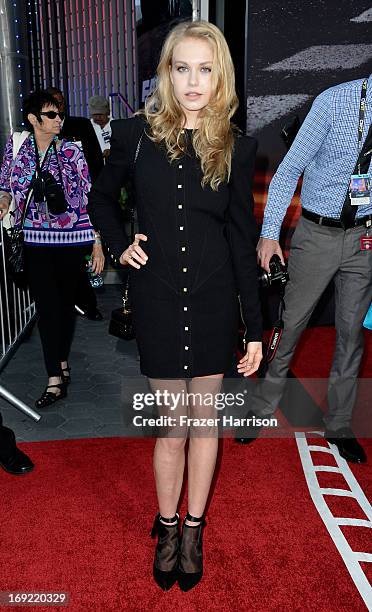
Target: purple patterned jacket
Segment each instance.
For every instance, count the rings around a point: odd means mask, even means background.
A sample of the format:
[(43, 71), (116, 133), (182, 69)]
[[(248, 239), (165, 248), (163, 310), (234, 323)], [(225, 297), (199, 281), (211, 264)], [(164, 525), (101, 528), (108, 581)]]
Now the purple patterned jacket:
[[(62, 175), (67, 211), (60, 215), (49, 214), (46, 203), (35, 204), (32, 196), (29, 206), (24, 226), (24, 233), (25, 243), (37, 246), (76, 246), (94, 243), (94, 231), (86, 210), (87, 202), (87, 195), (91, 186), (87, 163), (80, 147), (75, 143), (62, 140), (57, 145), (59, 163)], [(31, 138), (27, 138), (20, 148), (15, 160), (13, 160), (13, 138), (11, 135), (7, 142), (2, 165), (0, 171), (0, 190), (10, 193), (14, 200), (13, 210), (14, 216), (12, 224), (19, 224), (27, 196), (31, 180), (36, 168), (35, 152)], [(49, 170), (59, 184), (60, 180), (56, 156), (52, 151), (49, 160), (44, 160)]]

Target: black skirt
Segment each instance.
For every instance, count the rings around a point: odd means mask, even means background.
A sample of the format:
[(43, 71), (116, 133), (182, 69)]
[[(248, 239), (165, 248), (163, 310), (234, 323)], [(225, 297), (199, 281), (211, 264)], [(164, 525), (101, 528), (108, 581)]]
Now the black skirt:
[(132, 283), (132, 294), (137, 342), (140, 356), (141, 372), (151, 378), (186, 378), (224, 373), (230, 370), (236, 346), (239, 318), (239, 305), (231, 261), (228, 261), (223, 267), (187, 298), (176, 293), (157, 279), (148, 275), (139, 282), (135, 278), (136, 272), (131, 273)]

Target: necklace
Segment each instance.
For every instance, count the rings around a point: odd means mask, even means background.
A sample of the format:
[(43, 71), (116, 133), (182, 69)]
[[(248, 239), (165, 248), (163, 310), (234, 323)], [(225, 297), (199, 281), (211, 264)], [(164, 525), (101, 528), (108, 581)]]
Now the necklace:
[(36, 150), (36, 147), (41, 165), (45, 156), (45, 155), (49, 149), (51, 144), (54, 140), (55, 143), (58, 139), (57, 136), (54, 136), (51, 142), (45, 150), (41, 150), (37, 145), (34, 135), (32, 135), (33, 142)]

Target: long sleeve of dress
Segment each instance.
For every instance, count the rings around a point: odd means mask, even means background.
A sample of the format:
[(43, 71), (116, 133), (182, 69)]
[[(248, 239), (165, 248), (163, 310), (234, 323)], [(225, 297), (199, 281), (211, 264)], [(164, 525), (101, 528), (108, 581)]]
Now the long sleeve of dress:
[(257, 143), (253, 138), (241, 137), (236, 140), (235, 152), (233, 157), (230, 181), (229, 223), (230, 244), (236, 280), (240, 297), (242, 316), (246, 329), (245, 337), (247, 341), (262, 341), (262, 320), (258, 286), (256, 245), (258, 237), (258, 231), (253, 211), (254, 207), (252, 192), (252, 184)]
[(143, 130), (143, 125), (140, 119), (136, 117), (132, 119), (112, 121), (111, 151), (106, 164), (102, 170), (97, 180), (93, 185), (88, 198), (88, 213), (93, 225), (100, 233), (109, 250), (112, 259), (117, 262), (123, 252), (127, 248), (129, 243), (120, 213), (119, 201), (121, 189), (133, 174), (135, 153), (139, 138)]

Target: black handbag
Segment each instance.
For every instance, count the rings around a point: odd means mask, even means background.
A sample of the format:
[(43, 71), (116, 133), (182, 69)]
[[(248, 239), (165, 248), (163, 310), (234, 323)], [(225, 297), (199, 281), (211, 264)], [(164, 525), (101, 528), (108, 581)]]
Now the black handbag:
[[(111, 314), (111, 318), (109, 328), (109, 334), (124, 340), (131, 340), (135, 338), (135, 327), (133, 319), (132, 307), (130, 297), (130, 289), (129, 272), (124, 287), (122, 300), (123, 304), (123, 308), (114, 309)], [(130, 210), (131, 242), (134, 242), (134, 208), (131, 206)], [(134, 158), (133, 169), (137, 160), (144, 134), (143, 131), (138, 142)]]
[(15, 226), (10, 228), (7, 230), (3, 229), (3, 235), (5, 259), (6, 268), (9, 275), (17, 287), (24, 288), (27, 286), (27, 279), (25, 270), (24, 251), (24, 237), (23, 228), (28, 208), (32, 194), (32, 186), (30, 186), (21, 218), (20, 223)]

